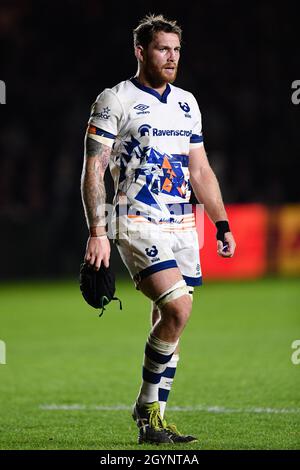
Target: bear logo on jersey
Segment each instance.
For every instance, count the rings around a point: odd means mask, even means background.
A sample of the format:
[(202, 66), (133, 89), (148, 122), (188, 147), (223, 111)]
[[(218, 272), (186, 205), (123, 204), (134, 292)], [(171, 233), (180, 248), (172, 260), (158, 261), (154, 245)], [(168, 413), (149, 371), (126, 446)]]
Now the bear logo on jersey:
[(181, 103), (183, 102), (178, 102), (178, 103), (180, 107), (185, 113), (185, 117), (191, 118), (191, 117), (190, 113), (189, 115), (190, 107), (187, 102)]
[(190, 107), (189, 107), (188, 103), (184, 102), (186, 103), (179, 102), (180, 107), (184, 112), (188, 113), (190, 111)]
[(158, 253), (158, 251), (155, 245), (153, 245), (151, 249), (147, 248), (146, 247), (145, 251), (147, 255), (147, 256), (151, 257), (155, 257)]

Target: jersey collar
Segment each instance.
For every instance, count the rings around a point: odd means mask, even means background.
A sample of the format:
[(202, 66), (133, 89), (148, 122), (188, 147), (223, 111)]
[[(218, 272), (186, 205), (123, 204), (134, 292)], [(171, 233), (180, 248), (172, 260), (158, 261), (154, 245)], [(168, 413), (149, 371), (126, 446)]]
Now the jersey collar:
[(141, 90), (146, 92), (156, 97), (159, 101), (163, 103), (167, 103), (167, 98), (170, 92), (171, 92), (171, 88), (169, 84), (167, 84), (166, 88), (162, 95), (161, 95), (155, 90), (151, 88), (141, 84), (135, 77), (132, 77), (130, 80), (135, 86)]

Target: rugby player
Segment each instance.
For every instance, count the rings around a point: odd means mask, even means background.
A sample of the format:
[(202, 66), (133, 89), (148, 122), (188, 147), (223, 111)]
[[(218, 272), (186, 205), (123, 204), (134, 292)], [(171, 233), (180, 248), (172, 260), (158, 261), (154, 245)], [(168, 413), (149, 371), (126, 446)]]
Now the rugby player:
[(138, 65), (135, 76), (103, 91), (99, 95), (92, 107), (85, 140), (85, 153), (82, 177), (82, 197), (90, 235), (87, 242), (85, 261), (96, 269), (102, 264), (109, 266), (110, 244), (106, 231), (104, 174), (109, 164), (115, 187), (113, 229), (113, 237), (123, 260), (137, 288), (153, 302), (152, 327), (146, 343), (141, 386), (133, 410), (133, 416), (139, 430), (138, 442), (143, 443), (184, 443), (198, 440), (195, 436), (181, 434), (174, 425), (168, 424), (164, 418), (164, 409), (179, 357), (179, 339), (191, 313), (193, 289), (202, 282), (197, 235), (194, 216), (189, 200), (192, 187), (197, 198), (203, 204), (208, 215), (217, 228), (217, 253), (224, 258), (232, 257), (235, 250), (235, 242), (230, 229), (218, 182), (207, 158), (203, 143), (201, 115), (196, 99), (191, 93), (173, 85), (176, 78), (180, 56), (182, 31), (175, 21), (169, 21), (161, 15), (147, 15), (134, 30), (134, 50)]

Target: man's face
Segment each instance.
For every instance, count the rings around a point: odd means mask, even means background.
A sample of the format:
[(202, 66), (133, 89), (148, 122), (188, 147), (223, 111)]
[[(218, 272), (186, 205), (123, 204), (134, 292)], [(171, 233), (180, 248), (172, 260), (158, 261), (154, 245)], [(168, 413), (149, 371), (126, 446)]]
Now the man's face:
[(178, 64), (180, 56), (180, 44), (179, 37), (173, 33), (159, 32), (155, 34), (153, 39), (146, 50), (144, 50), (142, 66), (145, 75), (151, 84), (158, 86), (167, 83), (173, 83), (176, 79)]

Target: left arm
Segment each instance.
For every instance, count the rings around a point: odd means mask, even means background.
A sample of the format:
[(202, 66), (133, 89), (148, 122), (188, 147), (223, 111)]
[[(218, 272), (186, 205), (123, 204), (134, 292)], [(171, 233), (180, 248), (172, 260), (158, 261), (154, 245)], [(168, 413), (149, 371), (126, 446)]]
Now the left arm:
[[(197, 148), (190, 150), (189, 157), (189, 168), (191, 185), (199, 202), (203, 203), (206, 211), (213, 223), (220, 221), (228, 221), (227, 214), (224, 205), (218, 181), (208, 161), (204, 147), (202, 146)], [(223, 257), (232, 257), (234, 253), (236, 244), (231, 232), (226, 232), (224, 236), (225, 241), (228, 243), (228, 248), (226, 252), (222, 251), (223, 247), (223, 243), (218, 239), (217, 250), (219, 255)]]

